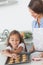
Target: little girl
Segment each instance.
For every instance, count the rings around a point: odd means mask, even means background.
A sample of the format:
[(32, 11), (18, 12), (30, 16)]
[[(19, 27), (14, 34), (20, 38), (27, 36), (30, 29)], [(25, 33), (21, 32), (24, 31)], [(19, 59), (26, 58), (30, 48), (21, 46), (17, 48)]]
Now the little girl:
[(26, 46), (23, 39), (21, 35), (18, 31), (14, 30), (10, 33), (10, 34), (8, 38), (7, 45), (8, 43), (6, 50), (3, 50), (2, 53), (3, 54), (9, 57), (13, 57), (15, 60), (17, 58), (17, 54), (23, 52), (27, 52)]

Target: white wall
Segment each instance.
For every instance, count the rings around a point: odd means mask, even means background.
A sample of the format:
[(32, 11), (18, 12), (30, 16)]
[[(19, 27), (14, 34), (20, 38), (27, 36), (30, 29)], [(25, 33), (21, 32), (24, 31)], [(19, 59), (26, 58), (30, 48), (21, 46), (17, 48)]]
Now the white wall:
[(28, 7), (27, 7), (30, 0), (18, 0), (18, 3), (14, 5), (8, 6), (0, 7), (0, 31), (4, 30), (5, 29), (11, 30), (16, 29), (20, 31), (24, 30), (27, 31), (25, 30), (29, 31), (27, 30), (31, 31), (32, 29), (32, 21), (33, 19), (30, 14), (28, 10)]

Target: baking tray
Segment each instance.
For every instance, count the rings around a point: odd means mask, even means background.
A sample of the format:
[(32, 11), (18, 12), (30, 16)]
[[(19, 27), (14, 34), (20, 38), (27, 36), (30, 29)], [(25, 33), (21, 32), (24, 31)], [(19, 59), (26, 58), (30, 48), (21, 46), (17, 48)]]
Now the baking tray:
[(21, 64), (25, 64), (31, 62), (30, 56), (32, 53), (39, 52), (43, 52), (43, 51), (34, 50), (36, 51), (34, 51), (30, 53), (31, 52), (23, 52), (18, 54), (22, 56), (24, 54), (25, 54), (29, 57), (28, 58), (26, 62), (21, 62), (20, 60), (20, 63), (18, 63), (8, 64), (9, 61), (9, 57), (7, 60), (5, 64), (6, 65), (14, 65), (19, 64), (17, 65)]
[(18, 64), (22, 64), (26, 63), (24, 64), (31, 62), (30, 59), (30, 54), (32, 53), (28, 52), (23, 52), (18, 54), (22, 57), (22, 55), (25, 54), (28, 56), (27, 61), (26, 62), (22, 62), (22, 58), (21, 59), (19, 63), (15, 63), (15, 62), (11, 64), (8, 64), (9, 60), (9, 57), (7, 60), (5, 64), (6, 65), (14, 65)]

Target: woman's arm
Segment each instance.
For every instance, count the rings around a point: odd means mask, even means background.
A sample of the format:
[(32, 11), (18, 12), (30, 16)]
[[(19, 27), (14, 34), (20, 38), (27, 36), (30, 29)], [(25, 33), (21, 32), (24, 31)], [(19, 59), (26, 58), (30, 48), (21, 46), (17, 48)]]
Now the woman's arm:
[(31, 52), (35, 51), (34, 44), (31, 49), (28, 51)]

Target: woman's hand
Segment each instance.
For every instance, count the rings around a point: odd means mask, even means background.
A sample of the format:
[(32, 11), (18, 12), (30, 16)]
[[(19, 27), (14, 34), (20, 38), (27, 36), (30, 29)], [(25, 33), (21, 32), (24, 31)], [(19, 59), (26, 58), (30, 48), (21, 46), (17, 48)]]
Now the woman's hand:
[(29, 51), (31, 52), (35, 51), (35, 49), (33, 45)]
[(39, 58), (43, 58), (43, 52), (41, 52), (39, 56), (41, 57)]

